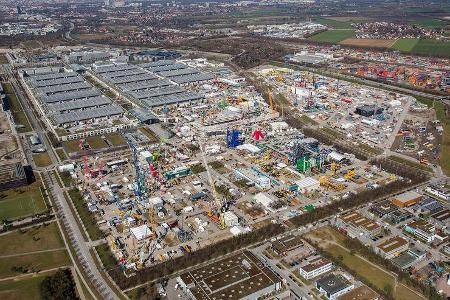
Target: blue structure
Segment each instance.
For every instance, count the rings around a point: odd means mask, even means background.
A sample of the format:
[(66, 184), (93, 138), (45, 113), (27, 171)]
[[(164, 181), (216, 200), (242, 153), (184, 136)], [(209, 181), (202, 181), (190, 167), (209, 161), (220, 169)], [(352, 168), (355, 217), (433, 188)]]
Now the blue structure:
[(231, 129), (227, 129), (227, 147), (230, 148), (236, 148), (239, 144), (240, 146), (239, 136), (240, 132), (238, 130), (234, 129), (230, 130)]

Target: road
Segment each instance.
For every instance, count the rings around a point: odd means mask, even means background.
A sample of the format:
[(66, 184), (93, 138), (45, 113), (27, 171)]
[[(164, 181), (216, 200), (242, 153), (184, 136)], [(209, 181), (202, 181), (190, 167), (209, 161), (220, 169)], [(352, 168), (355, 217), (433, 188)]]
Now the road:
[(79, 260), (87, 276), (100, 295), (105, 299), (120, 299), (118, 297), (100, 273), (95, 264), (95, 259), (91, 253), (89, 245), (84, 240), (82, 229), (80, 229), (76, 220), (72, 213), (69, 204), (64, 196), (64, 192), (59, 185), (53, 170), (58, 164), (58, 159), (54, 151), (46, 132), (38, 121), (39, 117), (35, 115), (31, 107), (31, 100), (27, 97), (18, 84), (17, 80), (14, 76), (10, 76), (13, 87), (24, 111), (30, 123), (34, 130), (41, 138), (41, 140), (46, 149), (52, 164), (44, 169), (43, 176), (49, 184), (48, 191), (52, 195), (57, 207), (57, 216), (64, 224), (72, 245), (75, 250)]

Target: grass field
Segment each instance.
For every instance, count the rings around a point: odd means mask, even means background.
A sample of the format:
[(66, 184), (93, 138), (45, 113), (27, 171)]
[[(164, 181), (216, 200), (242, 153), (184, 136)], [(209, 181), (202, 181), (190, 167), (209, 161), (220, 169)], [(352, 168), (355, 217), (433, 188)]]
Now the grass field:
[(61, 149), (56, 149), (56, 152), (60, 160), (63, 161), (67, 158), (65, 154), (64, 149), (60, 148)]
[(78, 190), (74, 189), (69, 191), (70, 197), (85, 227), (88, 233), (91, 240), (97, 240), (102, 238), (102, 233), (98, 227), (97, 222), (94, 215), (88, 209), (86, 204), (84, 200), (81, 196)]
[(42, 299), (40, 291), (40, 283), (44, 280), (46, 276), (51, 275), (51, 273), (45, 273), (47, 274), (38, 275), (34, 277), (30, 278), (25, 278), (13, 280), (9, 280), (0, 282), (0, 298), (3, 299), (14, 300), (18, 300), (31, 299), (38, 300)]
[(323, 25), (325, 25), (331, 27), (335, 29), (352, 29), (351, 22), (349, 21), (340, 21), (332, 19), (326, 18), (318, 18), (320, 19), (316, 19), (315, 21)]
[(103, 245), (96, 246), (95, 249), (97, 252), (99, 256), (104, 268), (108, 270), (117, 266), (117, 262), (113, 256), (109, 247), (107, 244), (101, 244)]
[(439, 120), (444, 128), (444, 132), (443, 132), (441, 145), (440, 164), (444, 173), (448, 176), (450, 176), (450, 118), (446, 114), (446, 109), (443, 103), (435, 101), (434, 106), (437, 119)]
[(441, 56), (450, 57), (450, 42), (447, 42), (430, 39), (422, 39), (412, 48), (411, 52), (416, 54), (431, 55), (436, 55)]
[(310, 37), (309, 39), (314, 41), (321, 42), (333, 43), (337, 43), (341, 41), (354, 36), (354, 30), (328, 30), (315, 35)]
[(445, 21), (443, 20), (430, 18), (430, 19), (417, 20), (417, 21), (412, 22), (412, 24), (422, 27), (433, 28), (444, 27), (449, 24), (450, 24), (450, 22)]
[(11, 84), (9, 83), (2, 83), (3, 87), (8, 99), (11, 113), (12, 113), (14, 121), (16, 125), (23, 125), (23, 127), (16, 128), (18, 129), (16, 130), (20, 133), (28, 132), (32, 130), (31, 126), (22, 108)]
[(13, 220), (15, 219), (32, 215), (36, 213), (40, 213), (44, 212), (47, 208), (43, 198), (41, 194), (40, 187), (41, 185), (39, 180), (27, 186), (21, 187), (16, 189), (12, 189), (0, 192), (0, 220), (8, 219)]
[[(44, 270), (69, 265), (69, 260), (68, 255), (64, 247), (63, 241), (56, 223), (51, 223), (48, 225), (43, 225), (23, 230), (24, 231), (16, 231), (0, 236), (0, 278), (8, 277), (32, 271)], [(38, 252), (40, 251), (48, 251), (46, 252)]]
[(79, 147), (79, 140), (72, 140), (68, 141), (62, 142), (63, 146), (65, 149), (67, 153), (78, 152), (80, 148)]
[(118, 133), (111, 133), (106, 136), (107, 140), (114, 146), (119, 146), (127, 144), (126, 140)]
[(403, 39), (398, 39), (391, 48), (397, 50), (407, 52), (411, 51), (417, 44), (419, 41), (419, 39), (410, 38), (407, 38)]
[(91, 136), (93, 137), (88, 137), (86, 138), (86, 142), (90, 145), (91, 149), (99, 149), (103, 148), (108, 147), (108, 145), (101, 136)]
[(65, 249), (55, 251), (40, 253), (29, 254), (11, 257), (4, 258), (0, 257), (0, 278), (5, 278), (18, 275), (23, 273), (32, 272), (36, 272), (44, 270), (56, 268), (69, 265), (70, 261), (67, 253)]
[[(337, 259), (342, 259), (342, 263), (348, 268), (354, 271), (360, 276), (370, 282), (382, 291), (386, 285), (395, 286), (395, 278), (391, 273), (381, 268), (379, 268), (357, 256), (350, 253), (344, 246), (343, 242), (346, 238), (346, 236), (329, 227), (326, 227), (309, 233), (306, 235), (320, 240), (319, 245), (327, 252)], [(393, 297), (397, 300), (422, 300), (426, 298), (420, 296), (409, 290), (406, 286), (399, 284)], [(328, 241), (333, 241), (339, 245), (328, 243)]]
[(420, 169), (426, 171), (431, 171), (433, 170), (429, 167), (415, 162), (411, 160), (405, 159), (401, 157), (394, 155), (392, 155), (388, 157), (388, 158), (394, 161), (410, 166), (414, 168)]
[(149, 129), (145, 127), (139, 127), (139, 129), (144, 135), (148, 137), (150, 141), (154, 141), (155, 142), (159, 140), (159, 138)]
[(49, 153), (41, 153), (37, 154), (33, 154), (32, 156), (35, 163), (37, 167), (45, 167), (49, 166), (52, 162), (48, 154)]
[(8, 61), (5, 55), (4, 54), (0, 54), (0, 64), (8, 64)]
[(0, 256), (31, 252), (43, 250), (46, 250), (64, 247), (64, 244), (58, 228), (57, 224), (54, 222), (46, 226), (42, 225), (36, 228), (30, 228), (22, 231), (25, 232), (16, 231), (0, 236)]

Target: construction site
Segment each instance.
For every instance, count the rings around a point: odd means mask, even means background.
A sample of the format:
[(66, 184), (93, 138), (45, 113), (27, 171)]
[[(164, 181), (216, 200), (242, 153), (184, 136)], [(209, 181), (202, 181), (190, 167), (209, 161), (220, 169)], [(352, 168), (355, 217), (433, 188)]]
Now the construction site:
[[(138, 127), (121, 133), (128, 151), (110, 152), (106, 155), (91, 155), (84, 139), (79, 142), (79, 159), (60, 166), (60, 172), (70, 174), (102, 232), (107, 236), (108, 244), (120, 267), (129, 272), (183, 255), (228, 238), (257, 229), (271, 222), (282, 222), (335, 201), (349, 197), (351, 193), (369, 189), (397, 180), (395, 176), (356, 158), (351, 154), (343, 153), (299, 132), (281, 119), (282, 112), (275, 111), (271, 100), (268, 105), (255, 89), (225, 66), (204, 60), (170, 62), (165, 65), (178, 66), (188, 63), (209, 76), (190, 77), (193, 81), (188, 85), (183, 85), (183, 93), (196, 93), (201, 101), (186, 101), (177, 105), (168, 97), (157, 97), (163, 103), (152, 110), (154, 123), (143, 117)], [(128, 112), (144, 111), (135, 98), (130, 98), (133, 108)], [(148, 81), (164, 81), (159, 76), (138, 84), (149, 85)], [(150, 93), (163, 92), (157, 87), (146, 91)], [(125, 64), (107, 68), (127, 68)], [(123, 74), (133, 72), (127, 69)], [(155, 139), (148, 139), (149, 133)], [(123, 98), (130, 97), (124, 93)]]

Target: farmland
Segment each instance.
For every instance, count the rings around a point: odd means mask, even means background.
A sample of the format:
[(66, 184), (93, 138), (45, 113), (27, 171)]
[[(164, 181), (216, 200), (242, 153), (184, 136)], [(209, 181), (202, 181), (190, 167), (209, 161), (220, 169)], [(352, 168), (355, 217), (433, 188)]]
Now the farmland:
[(429, 18), (431, 19), (426, 19), (418, 20), (411, 23), (413, 24), (421, 27), (434, 28), (439, 28), (447, 26), (450, 22), (438, 19), (437, 19)]
[(411, 51), (412, 53), (426, 55), (431, 55), (450, 57), (450, 42), (447, 42), (430, 39), (421, 39), (413, 48)]
[(360, 47), (377, 48), (390, 48), (395, 42), (395, 40), (381, 39), (364, 39), (348, 38), (340, 42), (340, 44), (345, 45)]
[(329, 31), (322, 32), (309, 38), (311, 40), (319, 42), (332, 43), (337, 43), (341, 41), (354, 36), (354, 31), (352, 30), (327, 30)]
[(398, 39), (391, 48), (397, 50), (407, 52), (411, 51), (417, 44), (419, 41), (419, 39), (409, 38), (405, 38), (407, 39)]

